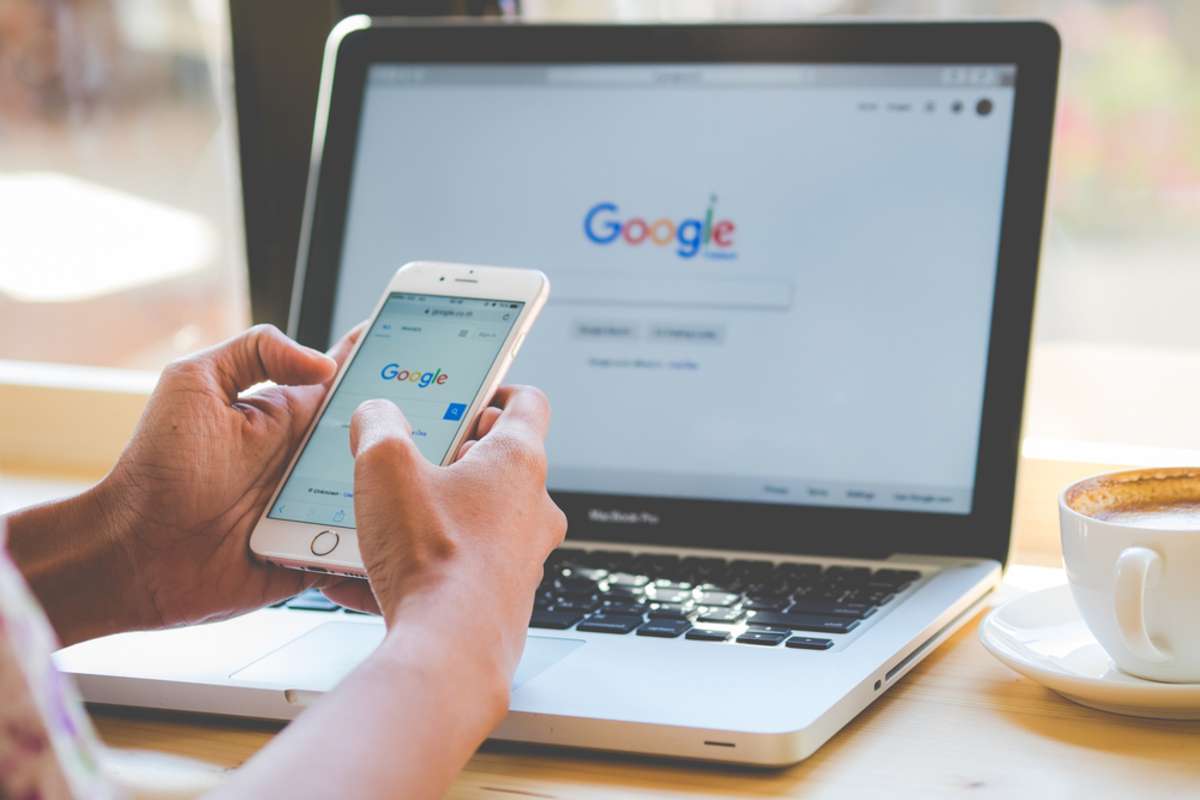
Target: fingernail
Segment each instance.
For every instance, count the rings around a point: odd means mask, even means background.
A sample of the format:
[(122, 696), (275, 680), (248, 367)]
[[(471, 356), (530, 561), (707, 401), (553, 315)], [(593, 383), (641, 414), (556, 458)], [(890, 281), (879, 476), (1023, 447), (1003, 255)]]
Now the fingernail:
[(336, 363), (334, 359), (327, 354), (323, 352), (307, 346), (302, 346), (307, 352), (311, 354), (319, 357), (325, 360)]

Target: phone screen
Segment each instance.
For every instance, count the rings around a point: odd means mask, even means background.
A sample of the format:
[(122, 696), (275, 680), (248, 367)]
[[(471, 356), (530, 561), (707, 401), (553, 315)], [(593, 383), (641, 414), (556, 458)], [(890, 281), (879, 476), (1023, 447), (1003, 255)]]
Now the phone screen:
[(354, 529), (353, 481), (354, 469), (349, 443), (350, 420), (357, 407), (365, 400), (379, 397), (394, 401), (412, 425), (414, 441), (421, 453), (433, 463), (441, 463), (466, 419), (468, 410), (522, 310), (524, 302), (392, 292), (370, 328), (283, 487), (268, 518)]

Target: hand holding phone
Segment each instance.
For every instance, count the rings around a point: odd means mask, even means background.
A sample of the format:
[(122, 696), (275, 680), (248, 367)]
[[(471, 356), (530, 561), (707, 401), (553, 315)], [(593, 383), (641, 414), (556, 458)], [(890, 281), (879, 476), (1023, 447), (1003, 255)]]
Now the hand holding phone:
[(549, 403), (542, 392), (530, 386), (504, 386), (481, 413), (474, 434), (459, 449), (457, 459), (448, 466), (434, 466), (417, 450), (402, 412), (388, 400), (367, 401), (354, 412), (350, 446), (355, 456), (357, 539), (371, 583), (345, 579), (322, 589), (328, 598), (347, 607), (382, 613), (391, 624), (402, 605), (427, 623), (465, 632), (480, 623), (491, 633), (481, 632), (480, 638), (503, 630), (514, 660), (519, 655), (535, 587), (542, 577), (542, 564), (566, 533), (566, 518), (545, 490), (546, 462), (544, 442), (550, 419)]
[(487, 406), (549, 294), (549, 284), (539, 271), (415, 261), (399, 269), (380, 300), (367, 327), (339, 375), (252, 536), (250, 548), (257, 557), (291, 568), (361, 577), (365, 575), (354, 528), (354, 464), (349, 443), (350, 419), (359, 404), (374, 397), (392, 400), (412, 425), (412, 443), (434, 465), (452, 462), (481, 410)]

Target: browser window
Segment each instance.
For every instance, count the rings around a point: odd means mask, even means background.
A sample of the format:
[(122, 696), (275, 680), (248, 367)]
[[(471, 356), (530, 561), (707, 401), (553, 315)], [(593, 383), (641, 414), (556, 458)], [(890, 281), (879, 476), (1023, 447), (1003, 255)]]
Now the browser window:
[(566, 491), (969, 513), (974, 482), (1016, 71), (1007, 65), (384, 65), (372, 66), (364, 101), (331, 334), (337, 337), (370, 312), (373, 291), (397, 265), (417, 257), (542, 268), (551, 278), (552, 295), (510, 378), (544, 387), (555, 409), (549, 448), (551, 488)]
[(441, 463), (466, 419), (466, 414), (525, 303), (517, 301), (476, 299), (394, 292), (389, 296), (329, 402), (270, 513), (270, 518), (355, 528), (353, 497), (354, 466), (349, 443), (350, 422), (355, 409), (365, 400), (382, 397), (397, 403), (412, 427), (412, 437), (420, 452), (433, 463)]

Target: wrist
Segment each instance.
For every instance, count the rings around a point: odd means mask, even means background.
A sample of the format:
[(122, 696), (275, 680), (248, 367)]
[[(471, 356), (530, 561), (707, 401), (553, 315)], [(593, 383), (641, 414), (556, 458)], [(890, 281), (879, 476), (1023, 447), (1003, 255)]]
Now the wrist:
[[(469, 691), (487, 731), (499, 723), (507, 712), (513, 671), (520, 654), (520, 646), (514, 654), (501, 635), (496, 621), (489, 614), (470, 611), (471, 604), (461, 598), (441, 598), (432, 593), (419, 599), (414, 598), (401, 604), (388, 620), (388, 633), (375, 655), (384, 663), (404, 663), (405, 669), (426, 672), (431, 681), (422, 684), (451, 687), (450, 691), (458, 697)], [(524, 634), (523, 628), (519, 636), (523, 644)]]
[(66, 644), (134, 628), (149, 627), (148, 621), (139, 618), (137, 604), (129, 602), (133, 581), (118, 509), (106, 480), (78, 495), (16, 512), (7, 518), (9, 553), (50, 619), (62, 643)]

